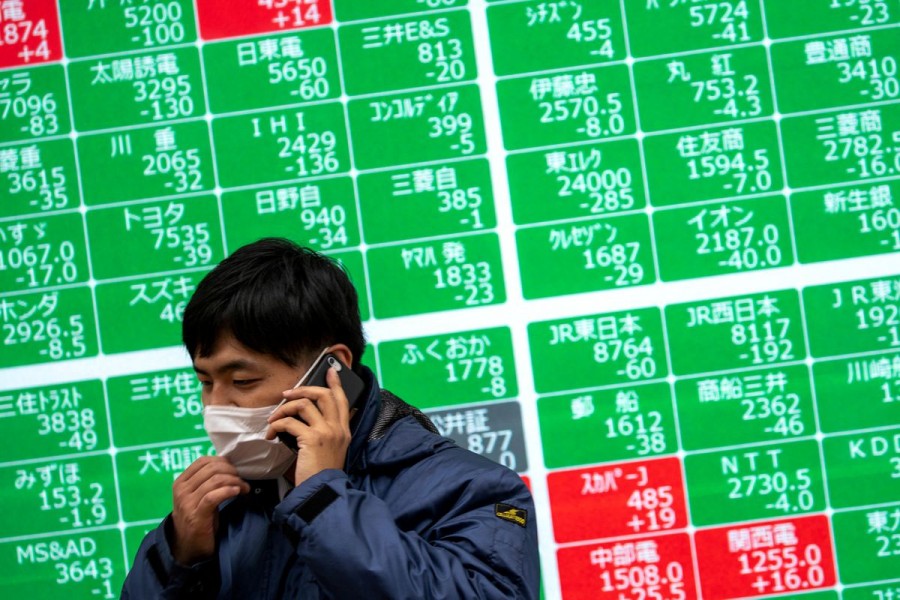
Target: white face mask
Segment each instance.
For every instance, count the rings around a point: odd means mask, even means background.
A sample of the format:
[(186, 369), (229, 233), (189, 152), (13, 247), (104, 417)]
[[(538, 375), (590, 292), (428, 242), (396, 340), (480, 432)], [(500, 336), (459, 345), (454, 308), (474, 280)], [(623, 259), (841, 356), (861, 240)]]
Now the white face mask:
[(245, 408), (230, 406), (205, 406), (203, 410), (204, 426), (216, 450), (217, 455), (225, 457), (235, 466), (240, 477), (253, 480), (264, 479), (276, 479), (282, 476), (296, 458), (296, 454), (278, 440), (266, 440), (265, 434), (269, 424), (267, 420), (277, 407), (273, 405), (260, 408)]

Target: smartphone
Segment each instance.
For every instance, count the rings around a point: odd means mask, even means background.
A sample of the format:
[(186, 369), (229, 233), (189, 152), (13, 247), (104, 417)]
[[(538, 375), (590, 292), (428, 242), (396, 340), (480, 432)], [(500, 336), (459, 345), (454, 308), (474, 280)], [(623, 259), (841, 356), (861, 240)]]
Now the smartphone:
[[(305, 376), (300, 379), (294, 387), (311, 386), (328, 387), (326, 377), (328, 369), (334, 368), (338, 374), (344, 392), (348, 400), (349, 406), (352, 410), (362, 395), (365, 385), (362, 379), (332, 353), (321, 353)], [(296, 452), (298, 450), (295, 436), (286, 432), (276, 432), (280, 441)]]

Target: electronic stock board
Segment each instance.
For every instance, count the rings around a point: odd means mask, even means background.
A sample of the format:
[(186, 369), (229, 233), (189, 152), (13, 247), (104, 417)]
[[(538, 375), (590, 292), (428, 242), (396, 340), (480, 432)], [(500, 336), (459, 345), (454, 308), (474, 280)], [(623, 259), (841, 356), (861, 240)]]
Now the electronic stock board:
[(0, 586), (14, 598), (114, 598), (142, 536), (169, 511), (172, 478), (211, 447), (202, 430), (198, 385), (179, 343), (180, 315), (200, 277), (236, 247), (263, 236), (287, 236), (339, 259), (357, 284), (370, 345), (364, 358), (388, 388), (426, 411), (446, 436), (521, 473), (536, 495), (545, 598), (628, 600), (765, 596), (894, 600), (900, 590), (900, 1), (861, 0), (0, 0)]

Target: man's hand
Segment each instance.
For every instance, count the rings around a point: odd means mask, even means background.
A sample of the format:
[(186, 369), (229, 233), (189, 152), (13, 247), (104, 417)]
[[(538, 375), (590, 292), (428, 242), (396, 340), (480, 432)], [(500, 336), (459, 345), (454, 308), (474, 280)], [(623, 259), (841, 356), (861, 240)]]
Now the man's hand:
[(267, 433), (267, 439), (274, 439), (277, 432), (285, 432), (297, 438), (298, 450), (294, 486), (299, 485), (308, 478), (325, 469), (332, 468), (343, 469), (351, 437), (349, 426), (350, 417), (349, 404), (340, 382), (340, 377), (334, 369), (329, 368), (326, 377), (329, 388), (306, 386), (286, 391), (282, 395), (288, 400), (269, 417), (270, 428)]
[(234, 466), (225, 458), (213, 456), (204, 456), (193, 462), (173, 483), (173, 510), (172, 515), (175, 537), (172, 550), (175, 560), (182, 565), (189, 565), (213, 555), (215, 551), (215, 535), (218, 524), (218, 506), (222, 501), (250, 491), (249, 484), (239, 477)]

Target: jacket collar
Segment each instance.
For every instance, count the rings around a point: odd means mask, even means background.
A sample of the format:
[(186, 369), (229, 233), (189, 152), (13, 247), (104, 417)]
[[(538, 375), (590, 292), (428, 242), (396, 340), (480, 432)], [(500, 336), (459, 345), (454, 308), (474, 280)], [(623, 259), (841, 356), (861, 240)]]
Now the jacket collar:
[(362, 454), (358, 467), (372, 471), (383, 469), (391, 470), (416, 462), (434, 453), (439, 446), (453, 443), (430, 432), (414, 419), (410, 418), (403, 418), (390, 428), (386, 435), (378, 440), (370, 441), (366, 452)]
[[(447, 440), (431, 432), (414, 419), (403, 419), (403, 414), (397, 415), (390, 405), (392, 400), (396, 403), (405, 404), (388, 391), (382, 389), (371, 370), (362, 365), (360, 373), (366, 385), (365, 392), (365, 403), (351, 421), (350, 426), (352, 436), (344, 469), (348, 474), (354, 471), (378, 468), (389, 468), (416, 461), (433, 453), (438, 446), (449, 443)], [(373, 440), (372, 434), (377, 425), (380, 431), (387, 429), (387, 433)], [(398, 422), (397, 426), (392, 426), (394, 422)]]

